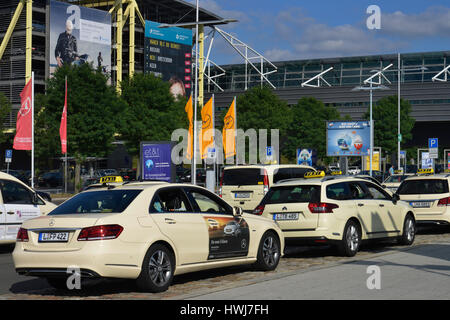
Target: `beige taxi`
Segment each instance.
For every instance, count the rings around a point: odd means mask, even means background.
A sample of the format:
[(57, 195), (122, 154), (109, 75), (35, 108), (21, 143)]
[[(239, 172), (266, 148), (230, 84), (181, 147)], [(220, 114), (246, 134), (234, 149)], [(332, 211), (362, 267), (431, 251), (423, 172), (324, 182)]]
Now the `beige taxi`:
[(418, 171), (417, 175), (409, 178), (402, 182), (396, 193), (400, 199), (408, 203), (413, 207), (416, 214), (417, 223), (427, 223), (450, 224), (450, 192), (449, 188), (450, 182), (450, 173), (434, 174), (433, 169), (422, 169)]
[(415, 175), (411, 173), (395, 172), (393, 175), (389, 176), (383, 181), (382, 186), (386, 189), (393, 193), (395, 193), (402, 182), (406, 179), (412, 176), (414, 176)]
[(219, 195), (228, 202), (233, 205), (242, 207), (245, 212), (250, 212), (257, 206), (273, 184), (281, 180), (297, 178), (303, 177), (305, 173), (317, 171), (312, 167), (304, 165), (287, 164), (285, 165), (241, 165), (225, 167), (222, 176), (220, 184)]
[(29, 219), (45, 215), (55, 208), (57, 206), (51, 202), (46, 200), (30, 187), (18, 179), (6, 173), (0, 172), (0, 188), (1, 192), (0, 201), (0, 244), (10, 244), (15, 242), (17, 233), (23, 222)]
[(287, 244), (322, 244), (335, 245), (343, 255), (352, 256), (356, 254), (362, 241), (383, 238), (394, 238), (399, 240), (402, 244), (409, 245), (413, 243), (415, 236), (415, 215), (413, 209), (407, 204), (393, 197), (382, 188), (366, 179), (340, 176), (330, 177), (321, 172), (306, 174), (306, 179), (302, 179), (280, 182), (272, 186), (258, 207), (254, 210), (254, 214), (270, 218), (277, 222), (282, 230)]
[(66, 288), (68, 267), (77, 266), (83, 278), (119, 278), (136, 279), (138, 286), (146, 291), (159, 292), (167, 289), (175, 275), (207, 269), (252, 263), (260, 270), (275, 270), (283, 253), (284, 241), (280, 228), (273, 220), (243, 213), (241, 208), (234, 208), (216, 195), (203, 188), (187, 184), (154, 183), (150, 184), (130, 184), (122, 186), (89, 190), (82, 192), (63, 203), (46, 216), (26, 221), (18, 233), (13, 258), (16, 270), (21, 275), (44, 277), (55, 288)]

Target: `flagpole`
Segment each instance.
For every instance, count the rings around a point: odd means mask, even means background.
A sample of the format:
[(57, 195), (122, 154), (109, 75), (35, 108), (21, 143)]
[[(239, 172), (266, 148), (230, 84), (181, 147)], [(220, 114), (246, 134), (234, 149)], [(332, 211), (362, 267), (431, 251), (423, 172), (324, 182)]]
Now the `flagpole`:
[(67, 164), (68, 158), (68, 146), (67, 127), (67, 116), (68, 112), (67, 100), (67, 76), (65, 76), (65, 106), (63, 106), (67, 109), (65, 110), (66, 114), (65, 116), (66, 126), (66, 144), (65, 163), (65, 192), (67, 195), (68, 179), (68, 168)]
[(33, 70), (31, 79), (32, 81), (32, 125), (32, 139), (31, 166), (31, 187), (34, 188), (34, 72)]
[(194, 131), (193, 138), (194, 136), (193, 149), (193, 159), (191, 171), (191, 183), (195, 185), (196, 183), (196, 158), (197, 136), (197, 118), (198, 86), (198, 32), (199, 10), (199, 0), (196, 0), (196, 47), (195, 72), (195, 77), (194, 100)]

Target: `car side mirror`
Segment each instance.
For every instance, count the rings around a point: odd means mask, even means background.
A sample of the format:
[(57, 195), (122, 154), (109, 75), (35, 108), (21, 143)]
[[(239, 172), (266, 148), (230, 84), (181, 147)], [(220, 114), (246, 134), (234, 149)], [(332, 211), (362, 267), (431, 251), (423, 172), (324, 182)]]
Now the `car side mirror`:
[(242, 216), (243, 212), (242, 208), (237, 206), (236, 206), (234, 207), (233, 208), (233, 216)]
[(384, 184), (383, 183), (382, 188), (386, 188), (386, 185)]
[(33, 205), (38, 205), (39, 201), (39, 200), (38, 196), (36, 192), (34, 192), (32, 198)]
[(392, 201), (394, 204), (398, 204), (397, 203), (400, 199), (399, 195), (396, 193), (394, 193), (392, 197)]

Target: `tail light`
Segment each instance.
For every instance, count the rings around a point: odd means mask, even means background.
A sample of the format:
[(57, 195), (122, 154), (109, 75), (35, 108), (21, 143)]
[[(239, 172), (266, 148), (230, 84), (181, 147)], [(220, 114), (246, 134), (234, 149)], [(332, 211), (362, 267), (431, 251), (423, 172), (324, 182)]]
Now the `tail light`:
[(259, 205), (254, 209), (253, 214), (258, 215), (262, 215), (263, 211), (264, 211), (265, 205)]
[(80, 233), (78, 237), (78, 241), (85, 241), (116, 239), (121, 233), (123, 231), (123, 227), (119, 225), (102, 225), (100, 226), (96, 226), (84, 228), (80, 231)]
[(20, 228), (17, 235), (16, 240), (18, 242), (28, 242), (29, 240), (28, 233), (26, 229), (22, 228)]
[(269, 190), (269, 180), (268, 176), (267, 171), (268, 170), (264, 169), (264, 181), (263, 179), (264, 189), (263, 191), (265, 196)]
[(439, 206), (450, 206), (450, 197), (445, 197), (447, 198), (443, 198), (439, 200), (438, 205)]
[(340, 207), (336, 204), (328, 203), (310, 203), (309, 202), (308, 207), (311, 213), (318, 213), (316, 214), (325, 213), (333, 213), (333, 209), (339, 208)]

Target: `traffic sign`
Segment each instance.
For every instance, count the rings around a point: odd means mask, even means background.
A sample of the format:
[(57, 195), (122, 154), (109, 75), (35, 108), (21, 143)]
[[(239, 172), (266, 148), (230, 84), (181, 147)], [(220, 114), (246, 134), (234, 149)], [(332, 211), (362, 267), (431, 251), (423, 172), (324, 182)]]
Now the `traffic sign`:
[(7, 149), (5, 152), (5, 162), (8, 163), (12, 162), (12, 151), (11, 149)]
[(428, 141), (428, 147), (429, 149), (434, 148), (438, 148), (438, 138), (429, 138)]

